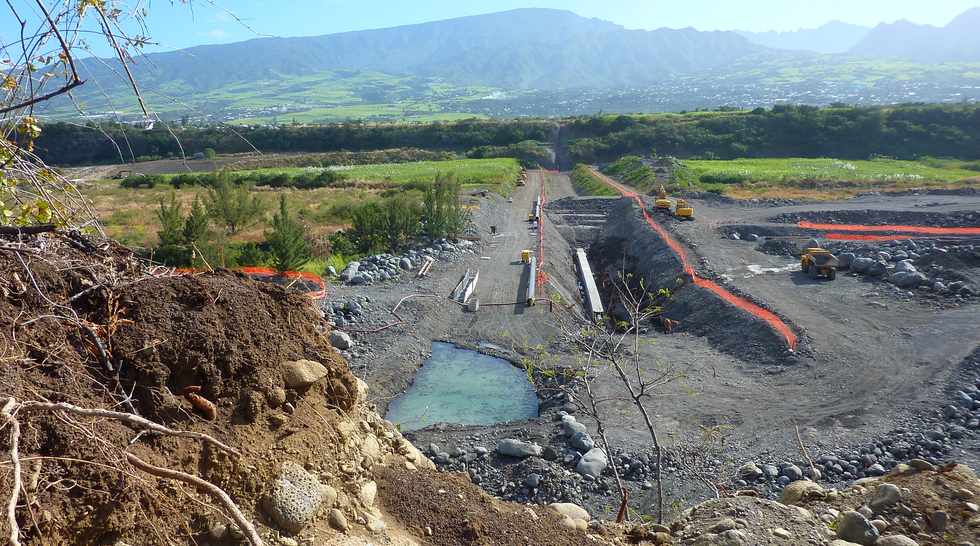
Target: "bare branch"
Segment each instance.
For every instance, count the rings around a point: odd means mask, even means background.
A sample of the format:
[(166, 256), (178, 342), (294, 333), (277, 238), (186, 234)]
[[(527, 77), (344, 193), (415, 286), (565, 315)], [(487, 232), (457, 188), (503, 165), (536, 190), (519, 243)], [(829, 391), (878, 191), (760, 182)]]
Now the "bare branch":
[(25, 401), (19, 405), (25, 410), (38, 409), (50, 411), (63, 411), (77, 415), (115, 419), (141, 429), (147, 429), (161, 434), (195, 439), (209, 443), (228, 453), (241, 457), (241, 452), (209, 435), (197, 432), (172, 429), (134, 414), (101, 409), (90, 409), (63, 402), (59, 403), (32, 401)]

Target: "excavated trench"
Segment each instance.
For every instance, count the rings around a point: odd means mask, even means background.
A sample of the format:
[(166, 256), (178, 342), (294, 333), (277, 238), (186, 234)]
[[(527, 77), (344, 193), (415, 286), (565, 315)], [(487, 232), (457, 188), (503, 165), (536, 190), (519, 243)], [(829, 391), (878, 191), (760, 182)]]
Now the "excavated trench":
[[(559, 230), (572, 244), (585, 246), (607, 309), (615, 320), (623, 320), (624, 309), (617, 304), (613, 283), (619, 278), (631, 277), (635, 286), (641, 278), (646, 291), (654, 293), (663, 288), (668, 289), (671, 295), (664, 305), (662, 316), (678, 323), (673, 330), (707, 338), (714, 347), (739, 358), (767, 365), (787, 363), (793, 353), (787, 349), (796, 344), (796, 335), (792, 328), (771, 310), (730, 288), (716, 283), (708, 274), (697, 271), (684, 249), (667, 234), (651, 228), (650, 220), (631, 199), (572, 199), (553, 203), (549, 213), (552, 218), (563, 218)], [(601, 210), (606, 222), (598, 226), (594, 209)], [(662, 322), (658, 318), (648, 326), (661, 329)], [(581, 223), (576, 223), (576, 214), (586, 220)]]

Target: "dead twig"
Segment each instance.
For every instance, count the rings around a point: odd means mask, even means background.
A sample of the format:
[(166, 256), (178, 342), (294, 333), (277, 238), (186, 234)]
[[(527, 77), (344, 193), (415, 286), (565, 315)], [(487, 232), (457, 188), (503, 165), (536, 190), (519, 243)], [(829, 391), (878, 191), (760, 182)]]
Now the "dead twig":
[(803, 456), (809, 465), (811, 472), (811, 478), (816, 479), (817, 471), (814, 463), (808, 453), (802, 439), (798, 425), (794, 425), (796, 437), (800, 451)]
[(154, 466), (127, 452), (126, 457), (130, 464), (143, 471), (161, 478), (177, 480), (207, 491), (210, 495), (218, 499), (231, 514), (236, 524), (245, 535), (253, 546), (262, 546), (263, 542), (253, 524), (248, 520), (228, 494), (219, 487), (207, 481), (195, 476), (175, 470)]
[(9, 455), (13, 468), (13, 480), (11, 494), (7, 506), (7, 518), (10, 529), (9, 542), (12, 546), (20, 546), (19, 535), (19, 528), (16, 517), (16, 508), (18, 503), (20, 491), (22, 487), (21, 469), (19, 455), (19, 442), (20, 430), (19, 423), (14, 414), (17, 405), (16, 398), (10, 397), (4, 404), (0, 412), (11, 426), (11, 435)]

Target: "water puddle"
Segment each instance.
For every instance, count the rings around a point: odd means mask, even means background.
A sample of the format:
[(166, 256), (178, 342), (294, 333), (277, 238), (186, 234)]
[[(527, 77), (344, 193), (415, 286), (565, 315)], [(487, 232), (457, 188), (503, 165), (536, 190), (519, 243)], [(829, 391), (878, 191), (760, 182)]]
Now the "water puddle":
[(418, 371), (414, 383), (404, 394), (390, 403), (385, 419), (401, 426), (401, 431), (412, 431), (438, 423), (482, 425), (532, 418), (538, 416), (539, 404), (537, 396), (524, 371), (504, 360), (457, 347), (449, 343), (434, 342), (431, 356)]

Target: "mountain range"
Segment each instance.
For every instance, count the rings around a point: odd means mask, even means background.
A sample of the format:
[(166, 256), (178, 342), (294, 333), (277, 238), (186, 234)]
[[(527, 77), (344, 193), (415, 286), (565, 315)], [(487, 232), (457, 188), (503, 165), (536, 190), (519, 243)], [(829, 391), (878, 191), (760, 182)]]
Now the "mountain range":
[(774, 49), (805, 51), (826, 54), (834, 54), (847, 53), (871, 32), (871, 27), (850, 24), (839, 21), (832, 21), (819, 27), (810, 29), (802, 29), (794, 31), (772, 31), (762, 32), (734, 31), (753, 43)]
[(960, 62), (980, 62), (980, 7), (975, 7), (964, 12), (943, 27), (915, 23), (905, 20), (869, 27), (833, 21), (816, 28), (791, 31), (776, 31), (760, 32), (734, 31), (752, 43), (774, 49), (804, 51), (826, 54), (846, 54), (853, 57), (893, 59), (925, 63)]
[[(233, 82), (278, 75), (308, 75), (330, 70), (356, 70), (439, 78), (471, 85), (485, 85), (508, 89), (553, 89), (575, 87), (607, 87), (644, 84), (668, 74), (714, 69), (764, 49), (730, 32), (700, 32), (693, 29), (627, 30), (610, 22), (580, 17), (569, 11), (542, 9), (519, 10), (399, 27), (302, 38), (261, 38), (231, 44), (201, 46), (174, 52), (150, 54), (137, 62), (136, 71), (142, 81), (182, 81), (194, 89), (208, 90)], [(82, 62), (84, 70), (98, 77), (107, 75), (103, 62)]]
[[(846, 92), (879, 100), (919, 91), (895, 90), (868, 95), (853, 60), (903, 58), (919, 63), (980, 62), (980, 11), (977, 7), (942, 28), (901, 22), (869, 29), (835, 22), (806, 32), (753, 34), (685, 29), (630, 30), (616, 24), (554, 9), (524, 9), (399, 27), (310, 37), (256, 39), (228, 44), (203, 46), (137, 57), (132, 68), (137, 81), (159, 111), (171, 117), (195, 111), (222, 120), (259, 119), (302, 113), (301, 120), (364, 118), (373, 119), (465, 116), (474, 100), (485, 106), (487, 97), (576, 90), (636, 90), (670, 87), (675, 79), (705, 83), (692, 86), (683, 105), (753, 104), (784, 96), (791, 100), (806, 100), (808, 89), (766, 88), (770, 83), (813, 87), (800, 72), (833, 74), (833, 67), (848, 65), (845, 83), (851, 87), (841, 92), (831, 78), (825, 100), (832, 101), (849, 96)], [(82, 78), (97, 83), (80, 88), (75, 95), (88, 113), (135, 112), (128, 82), (121, 78), (117, 60), (83, 59), (78, 62)], [(47, 110), (54, 115), (75, 115), (65, 101)], [(730, 93), (724, 82), (737, 80), (746, 90)], [(954, 66), (939, 80), (962, 80)], [(665, 101), (655, 107), (669, 110), (674, 104)], [(506, 115), (513, 109), (509, 106), (498, 112)], [(629, 109), (628, 101), (616, 109)]]

